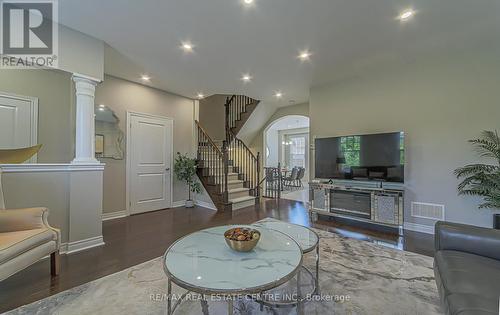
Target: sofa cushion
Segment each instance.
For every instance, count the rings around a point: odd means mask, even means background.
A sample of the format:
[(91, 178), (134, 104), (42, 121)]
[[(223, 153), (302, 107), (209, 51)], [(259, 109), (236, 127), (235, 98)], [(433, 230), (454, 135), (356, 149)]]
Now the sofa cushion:
[(438, 285), (444, 305), (449, 314), (491, 314), (487, 312), (493, 312), (493, 314), (498, 314), (498, 301), (500, 294), (500, 261), (493, 259), (468, 253), (450, 250), (442, 250), (435, 253), (435, 257), (436, 281)]
[(499, 303), (498, 298), (487, 298), (481, 295), (475, 294), (451, 294), (447, 297), (447, 301), (450, 314), (469, 315), (498, 315), (499, 311), (498, 312)]
[(25, 230), (21, 231), (0, 233), (0, 263), (11, 259), (42, 244), (52, 241), (57, 241), (57, 233), (50, 229), (43, 228), (41, 229)]

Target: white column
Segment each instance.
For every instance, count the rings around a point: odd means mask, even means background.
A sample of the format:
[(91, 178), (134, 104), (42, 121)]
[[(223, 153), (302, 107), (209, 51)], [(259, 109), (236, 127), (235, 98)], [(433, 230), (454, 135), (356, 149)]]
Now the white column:
[(94, 110), (95, 88), (98, 82), (86, 77), (75, 75), (72, 78), (75, 84), (76, 96), (76, 132), (75, 153), (75, 157), (72, 163), (75, 164), (95, 164), (100, 163), (95, 157), (95, 117)]

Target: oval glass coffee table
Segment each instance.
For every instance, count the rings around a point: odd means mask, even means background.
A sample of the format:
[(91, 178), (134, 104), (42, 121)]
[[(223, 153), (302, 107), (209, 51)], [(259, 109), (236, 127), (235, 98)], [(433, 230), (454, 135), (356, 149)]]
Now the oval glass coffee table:
[[(164, 270), (168, 278), (168, 287), (167, 314), (171, 314), (188, 292), (192, 292), (203, 295), (220, 295), (228, 297), (228, 313), (233, 314), (232, 297), (240, 295), (257, 294), (277, 287), (285, 283), (294, 277), (302, 266), (302, 250), (295, 240), (281, 232), (261, 227), (237, 225), (241, 227), (257, 228), (262, 235), (258, 244), (251, 252), (245, 253), (236, 252), (229, 248), (224, 239), (224, 231), (237, 226), (220, 226), (199, 231), (188, 235), (179, 239), (168, 248), (163, 259)], [(172, 308), (172, 282), (188, 291)]]
[(319, 293), (319, 235), (311, 229), (307, 227), (282, 221), (272, 218), (266, 218), (251, 225), (259, 228), (261, 227), (279, 231), (289, 236), (298, 243), (302, 250), (303, 254), (306, 254), (315, 251), (315, 275), (305, 266), (302, 266), (302, 270), (297, 273), (297, 285), (292, 285), (291, 287), (301, 288), (300, 279), (303, 270), (311, 277), (313, 282), (311, 291), (307, 293), (298, 291), (297, 293), (297, 299), (294, 301), (270, 301), (264, 300), (256, 301), (262, 304), (273, 307), (277, 307), (296, 306), (304, 296), (310, 296)]

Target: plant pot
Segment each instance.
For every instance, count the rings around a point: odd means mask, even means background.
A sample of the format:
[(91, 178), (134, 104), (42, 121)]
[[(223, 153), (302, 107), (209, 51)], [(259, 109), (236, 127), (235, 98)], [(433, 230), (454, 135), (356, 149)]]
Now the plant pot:
[(500, 214), (494, 214), (493, 217), (493, 222), (494, 222), (493, 224), (494, 228), (500, 230)]
[(185, 205), (186, 208), (193, 208), (194, 206), (194, 201), (192, 200), (186, 200)]

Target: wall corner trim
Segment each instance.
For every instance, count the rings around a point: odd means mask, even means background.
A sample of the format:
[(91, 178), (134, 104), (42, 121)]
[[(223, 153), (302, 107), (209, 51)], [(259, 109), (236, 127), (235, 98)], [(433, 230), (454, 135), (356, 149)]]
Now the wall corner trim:
[(102, 221), (106, 221), (121, 218), (126, 217), (128, 216), (125, 209), (121, 211), (119, 211), (108, 213), (103, 213), (102, 216)]
[(176, 208), (183, 207), (185, 206), (186, 200), (182, 200), (178, 201), (173, 201), (172, 204), (172, 208)]
[(96, 237), (90, 238), (78, 241), (65, 243), (62, 243), (60, 249), (60, 253), (63, 254), (70, 254), (97, 247), (106, 245), (105, 244), (103, 240), (103, 236), (98, 236)]

